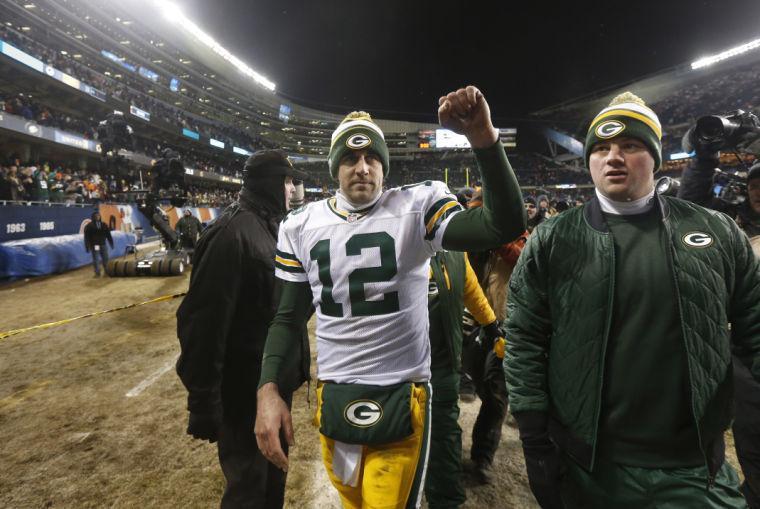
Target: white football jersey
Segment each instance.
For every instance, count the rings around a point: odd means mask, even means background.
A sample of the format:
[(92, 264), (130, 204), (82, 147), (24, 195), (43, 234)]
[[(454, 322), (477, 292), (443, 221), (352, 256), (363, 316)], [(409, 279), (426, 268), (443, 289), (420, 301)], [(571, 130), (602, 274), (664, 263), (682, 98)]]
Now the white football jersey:
[(386, 190), (369, 210), (350, 213), (338, 208), (338, 200), (334, 197), (309, 204), (290, 213), (280, 226), (275, 264), (277, 277), (287, 281), (310, 283), (317, 314), (317, 366), (319, 379), (342, 383), (389, 385), (406, 381), (420, 382), (430, 380), (430, 348), (428, 334), (428, 281), (430, 256), (440, 250), (443, 234), (450, 220), (462, 208), (443, 182), (428, 182)]

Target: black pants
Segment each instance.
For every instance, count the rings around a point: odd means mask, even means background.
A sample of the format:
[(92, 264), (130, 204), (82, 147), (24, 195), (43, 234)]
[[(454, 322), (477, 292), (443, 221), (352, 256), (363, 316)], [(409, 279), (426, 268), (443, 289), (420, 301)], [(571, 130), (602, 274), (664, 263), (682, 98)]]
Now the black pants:
[(180, 244), (182, 248), (189, 249), (194, 249), (196, 244), (196, 240), (197, 236), (184, 235), (180, 235)]
[(508, 398), (506, 384), (501, 360), (491, 351), (486, 352), (481, 346), (473, 342), (466, 350), (463, 356), (467, 371), (474, 381), (476, 392), (482, 403), (472, 433), (471, 459), (475, 462), (491, 464), (499, 445), (503, 423), (507, 414)]
[(755, 381), (750, 371), (738, 358), (734, 357), (733, 362), (735, 393), (735, 420), (733, 426), (733, 433), (738, 459), (746, 481), (742, 484), (741, 489), (751, 509), (760, 509), (760, 383)]
[[(265, 459), (258, 448), (254, 432), (255, 416), (225, 418), (219, 433), (218, 448), (219, 461), (227, 483), (221, 504), (222, 509), (244, 508), (259, 509), (279, 509), (283, 507), (286, 476), (284, 472)], [(284, 435), (281, 433), (281, 441), (286, 455), (289, 450)], [(291, 397), (285, 398), (289, 409), (291, 404)]]

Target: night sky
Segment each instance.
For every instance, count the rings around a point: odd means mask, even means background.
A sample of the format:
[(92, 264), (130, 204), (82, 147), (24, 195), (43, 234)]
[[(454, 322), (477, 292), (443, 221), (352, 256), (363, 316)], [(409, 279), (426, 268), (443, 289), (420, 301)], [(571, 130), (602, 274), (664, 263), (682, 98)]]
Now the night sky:
[(485, 93), (496, 119), (518, 120), (534, 110), (678, 65), (760, 37), (760, 0), (542, 2), (538, 1), (463, 2), (292, 0), (176, 0), (187, 16), (251, 66), (274, 81), (282, 95), (302, 104), (341, 113), (361, 107), (381, 117), (433, 120), (439, 94), (464, 84), (477, 84)]

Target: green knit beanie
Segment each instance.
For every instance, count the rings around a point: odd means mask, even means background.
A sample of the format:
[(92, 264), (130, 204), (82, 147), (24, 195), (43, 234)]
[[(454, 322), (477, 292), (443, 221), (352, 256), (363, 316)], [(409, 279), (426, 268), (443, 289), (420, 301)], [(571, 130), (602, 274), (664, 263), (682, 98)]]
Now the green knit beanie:
[(587, 168), (589, 167), (589, 160), (592, 148), (597, 143), (621, 136), (625, 136), (637, 139), (644, 143), (649, 150), (655, 162), (654, 171), (660, 170), (662, 160), (662, 150), (661, 146), (662, 130), (658, 117), (646, 104), (642, 99), (630, 92), (625, 92), (613, 98), (608, 107), (599, 112), (591, 123), (586, 137), (584, 157)]
[(383, 175), (387, 177), (389, 170), (389, 151), (384, 139), (384, 134), (368, 113), (361, 111), (355, 111), (348, 114), (338, 126), (332, 135), (331, 146), (328, 158), (329, 169), (332, 178), (337, 180), (340, 160), (348, 151), (366, 149), (374, 153), (380, 158), (383, 169)]

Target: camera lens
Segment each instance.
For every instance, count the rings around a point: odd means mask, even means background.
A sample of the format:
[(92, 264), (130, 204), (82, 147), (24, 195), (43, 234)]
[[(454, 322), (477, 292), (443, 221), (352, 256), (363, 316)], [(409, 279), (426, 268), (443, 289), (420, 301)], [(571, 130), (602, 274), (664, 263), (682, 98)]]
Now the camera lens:
[(696, 127), (696, 134), (704, 140), (708, 141), (720, 139), (724, 137), (724, 130), (723, 119), (716, 116), (708, 116), (698, 119)]

